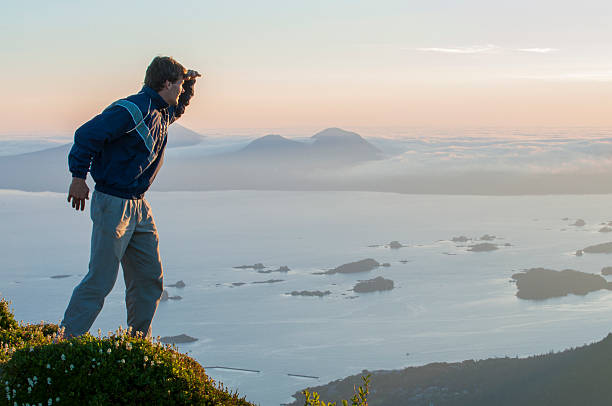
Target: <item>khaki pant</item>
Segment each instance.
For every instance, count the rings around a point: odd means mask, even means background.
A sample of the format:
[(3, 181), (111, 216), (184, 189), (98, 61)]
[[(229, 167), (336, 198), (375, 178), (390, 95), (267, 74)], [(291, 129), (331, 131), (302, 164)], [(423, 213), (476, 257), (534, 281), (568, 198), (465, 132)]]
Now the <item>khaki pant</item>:
[(65, 334), (76, 336), (81, 335), (88, 331), (102, 308), (106, 297), (114, 286), (118, 274), (119, 262), (122, 266), (126, 288), (127, 323), (135, 331), (142, 331), (146, 336), (151, 336), (151, 323), (163, 291), (163, 273), (158, 245), (158, 235), (149, 203), (143, 198), (136, 200), (124, 199), (94, 191), (91, 202), (91, 218), (93, 222), (89, 271), (79, 285), (75, 288), (61, 324), (65, 329)]

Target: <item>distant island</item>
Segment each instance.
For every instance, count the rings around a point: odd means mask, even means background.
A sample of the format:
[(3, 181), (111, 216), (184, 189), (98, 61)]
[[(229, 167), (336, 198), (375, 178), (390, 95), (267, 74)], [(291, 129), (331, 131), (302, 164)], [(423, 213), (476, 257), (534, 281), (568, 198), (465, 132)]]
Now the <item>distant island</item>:
[(391, 241), (388, 245), (389, 248), (394, 249), (398, 249), (404, 247), (404, 245), (403, 245), (397, 241)]
[(605, 289), (611, 289), (612, 285), (605, 280), (602, 276), (569, 269), (558, 271), (550, 269), (540, 268), (533, 268), (526, 271), (512, 275), (512, 279), (516, 281), (517, 288), (518, 290), (516, 296), (522, 299), (535, 300), (542, 300), (550, 298), (565, 296), (569, 294), (584, 295), (590, 292)]
[(262, 263), (257, 263), (253, 265), (245, 265), (235, 266), (232, 268), (237, 269), (253, 269), (258, 270), (266, 268)]
[(471, 245), (468, 247), (468, 251), (479, 252), (491, 251), (499, 249), (497, 248), (499, 247), (495, 244), (489, 243), (480, 243), (478, 244)]
[[(372, 390), (368, 401), (371, 406), (537, 406), (543, 405), (558, 406), (607, 406), (612, 404), (612, 386), (609, 381), (612, 376), (612, 364), (609, 359), (612, 352), (612, 333), (599, 342), (559, 352), (525, 358), (493, 358), (479, 361), (471, 360), (453, 363), (440, 362), (397, 370), (363, 371), (358, 374), (320, 386), (308, 388), (319, 393), (326, 402), (349, 398), (353, 393), (353, 388), (360, 385), (362, 376), (371, 374)], [(286, 406), (303, 406), (305, 397), (297, 391), (293, 396), (298, 400)]]
[(612, 242), (609, 242), (605, 243), (589, 246), (581, 250), (585, 253), (604, 253), (608, 254), (612, 253)]
[(454, 242), (466, 242), (472, 239), (465, 236), (461, 235), (463, 236), (453, 237), (452, 240)]
[(329, 275), (339, 273), (354, 273), (367, 272), (377, 268), (381, 265), (373, 259), (369, 258), (366, 259), (341, 265), (335, 268), (322, 272), (318, 272), (314, 274), (320, 275), (324, 274)]
[(160, 341), (165, 344), (178, 344), (189, 343), (193, 342), (198, 341), (198, 339), (187, 335), (185, 334), (179, 334), (181, 335), (173, 336), (168, 336), (162, 337), (161, 336)]
[(359, 281), (353, 288), (354, 292), (359, 293), (365, 293), (370, 292), (392, 290), (394, 287), (394, 283), (393, 281), (379, 276), (373, 279), (363, 281)]
[(292, 296), (311, 296), (322, 297), (331, 294), (331, 291), (328, 290), (324, 291), (318, 291), (320, 290), (313, 291), (309, 291), (303, 290), (305, 291), (293, 291), (289, 293)]
[(264, 274), (276, 272), (282, 273), (286, 273), (290, 271), (290, 268), (287, 266), (280, 266), (279, 268), (271, 270), (261, 270), (261, 269), (256, 272), (260, 273), (264, 273)]

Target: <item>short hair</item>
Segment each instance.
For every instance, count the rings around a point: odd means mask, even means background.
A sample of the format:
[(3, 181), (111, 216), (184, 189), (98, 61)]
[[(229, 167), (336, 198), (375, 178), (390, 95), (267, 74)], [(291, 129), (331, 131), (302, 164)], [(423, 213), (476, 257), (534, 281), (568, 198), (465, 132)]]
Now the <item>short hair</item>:
[(186, 74), (186, 69), (178, 62), (171, 57), (165, 56), (157, 56), (152, 61), (146, 71), (144, 84), (156, 91), (162, 90), (166, 81), (175, 82)]

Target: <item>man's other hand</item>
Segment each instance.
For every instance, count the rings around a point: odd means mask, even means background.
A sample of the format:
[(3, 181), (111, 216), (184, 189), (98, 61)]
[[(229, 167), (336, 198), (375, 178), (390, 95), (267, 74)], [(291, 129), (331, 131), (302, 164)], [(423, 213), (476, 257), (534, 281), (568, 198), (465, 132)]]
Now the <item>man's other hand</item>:
[(69, 189), (68, 198), (67, 197), (68, 202), (72, 202), (72, 207), (78, 211), (79, 209), (83, 211), (85, 207), (85, 200), (89, 200), (89, 189), (84, 178), (73, 177), (73, 179)]
[(184, 76), (184, 80), (186, 81), (190, 80), (195, 79), (202, 76), (199, 72), (190, 69), (187, 72)]

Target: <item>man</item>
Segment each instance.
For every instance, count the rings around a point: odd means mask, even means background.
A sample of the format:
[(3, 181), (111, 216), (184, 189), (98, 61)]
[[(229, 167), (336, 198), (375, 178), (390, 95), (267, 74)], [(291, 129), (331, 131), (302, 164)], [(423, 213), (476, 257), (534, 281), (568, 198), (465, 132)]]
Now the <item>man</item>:
[(158, 235), (150, 207), (144, 196), (162, 165), (169, 125), (182, 115), (192, 96), (196, 77), (202, 76), (195, 71), (186, 69), (171, 57), (155, 57), (147, 69), (144, 86), (140, 92), (112, 104), (101, 113), (77, 129), (68, 160), (73, 179), (69, 189), (68, 200), (77, 211), (85, 209), (85, 200), (89, 199), (89, 189), (85, 181), (88, 170), (95, 182), (90, 211), (93, 223), (89, 272), (74, 290), (61, 324), (65, 329), (64, 336), (79, 336), (88, 331), (102, 308), (105, 298), (114, 286), (121, 262), (126, 288), (127, 322), (134, 332), (141, 332), (147, 336), (151, 336), (151, 323), (163, 291), (163, 273), (158, 246)]

